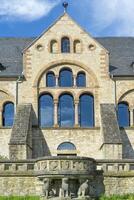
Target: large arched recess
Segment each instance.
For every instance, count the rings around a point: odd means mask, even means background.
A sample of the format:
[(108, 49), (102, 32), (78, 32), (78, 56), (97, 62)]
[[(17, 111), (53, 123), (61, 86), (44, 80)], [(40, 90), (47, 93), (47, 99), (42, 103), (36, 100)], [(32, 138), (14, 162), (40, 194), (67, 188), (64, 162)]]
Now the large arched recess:
[(53, 68), (54, 67), (62, 65), (70, 65), (68, 64), (72, 65), (77, 66), (83, 69), (88, 72), (88, 74), (92, 77), (93, 81), (95, 87), (99, 87), (99, 83), (97, 78), (94, 72), (86, 65), (80, 62), (72, 60), (59, 60), (57, 63), (57, 61), (49, 63), (49, 64), (44, 66), (38, 73), (33, 83), (33, 87), (38, 87), (41, 79), (44, 73), (49, 70)]

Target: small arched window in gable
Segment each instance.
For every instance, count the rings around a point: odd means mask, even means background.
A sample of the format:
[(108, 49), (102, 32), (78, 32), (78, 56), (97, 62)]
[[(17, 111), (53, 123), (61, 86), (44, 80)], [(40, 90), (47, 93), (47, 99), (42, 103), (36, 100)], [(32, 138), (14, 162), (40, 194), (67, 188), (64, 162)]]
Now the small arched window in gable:
[(56, 81), (55, 76), (53, 72), (48, 72), (46, 76), (46, 86), (49, 87), (54, 87), (56, 83)]
[(86, 87), (86, 76), (84, 72), (79, 72), (77, 75), (77, 87)]
[(11, 102), (7, 102), (9, 103), (5, 103), (3, 107), (3, 117), (2, 115), (3, 121), (3, 126), (5, 126), (9, 127), (13, 125), (14, 117), (14, 104)]
[(61, 52), (64, 53), (70, 53), (70, 39), (67, 37), (63, 37), (61, 40)]
[(79, 40), (75, 40), (74, 43), (74, 53), (81, 53), (81, 42)]
[(57, 150), (76, 150), (76, 148), (74, 144), (69, 142), (65, 142), (63, 143), (62, 143), (58, 146)]
[(50, 43), (50, 52), (53, 53), (58, 53), (58, 42), (56, 40), (52, 40)]
[(63, 142), (65, 143), (61, 143), (58, 147), (57, 149), (58, 153), (58, 156), (76, 156), (77, 155), (76, 152), (76, 148), (74, 144), (69, 142)]
[(130, 117), (129, 106), (127, 102), (120, 102), (118, 105), (117, 115), (118, 119), (119, 126), (122, 127), (126, 127), (130, 126)]

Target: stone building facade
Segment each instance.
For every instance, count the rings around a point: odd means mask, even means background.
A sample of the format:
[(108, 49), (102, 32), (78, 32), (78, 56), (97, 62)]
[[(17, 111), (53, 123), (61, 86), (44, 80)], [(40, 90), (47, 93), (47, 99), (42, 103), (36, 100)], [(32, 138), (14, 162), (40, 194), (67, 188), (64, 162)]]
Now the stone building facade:
[[(90, 157), (97, 160), (98, 166), (103, 164), (108, 167), (106, 161), (113, 163), (108, 166), (115, 166), (116, 163), (119, 168), (127, 165), (125, 159), (134, 159), (134, 70), (134, 62), (133, 58), (134, 38), (93, 38), (84, 30), (65, 12), (58, 20), (37, 38), (20, 39), (10, 38), (7, 39), (3, 38), (0, 39), (0, 123), (0, 154), (2, 158), (6, 157), (14, 162), (21, 160), (37, 159), (41, 157), (50, 156), (68, 155)], [(73, 125), (61, 125), (60, 121), (59, 110), (60, 99), (62, 95), (70, 95), (73, 100)], [(53, 124), (49, 126), (41, 126), (41, 117), (48, 118), (48, 116), (41, 115), (42, 111), (40, 107), (40, 99), (42, 95), (47, 95), (51, 96), (53, 103), (53, 113), (52, 117)], [(86, 95), (92, 98), (93, 102), (92, 115), (92, 122), (87, 126), (81, 125), (80, 118), (85, 115), (80, 114), (80, 103), (82, 95)], [(71, 70), (72, 80), (72, 86), (64, 86), (60, 85), (61, 71), (65, 69)], [(13, 126), (6, 126), (6, 117), (10, 118), (6, 112), (6, 106), (10, 104), (14, 105), (14, 121)], [(129, 121), (125, 127), (120, 127), (118, 112), (120, 104), (127, 106), (123, 113), (124, 117), (123, 122)], [(50, 87), (47, 78), (49, 73), (54, 75), (55, 85)], [(85, 84), (81, 86), (78, 85), (78, 74), (84, 74), (85, 80)], [(114, 181), (114, 178), (110, 179), (106, 178), (106, 186), (108, 189), (109, 179)], [(66, 39), (64, 45), (62, 50), (62, 39)], [(89, 116), (84, 116), (85, 121)], [(118, 164), (123, 161), (125, 164)], [(86, 112), (86, 109), (82, 112)]]

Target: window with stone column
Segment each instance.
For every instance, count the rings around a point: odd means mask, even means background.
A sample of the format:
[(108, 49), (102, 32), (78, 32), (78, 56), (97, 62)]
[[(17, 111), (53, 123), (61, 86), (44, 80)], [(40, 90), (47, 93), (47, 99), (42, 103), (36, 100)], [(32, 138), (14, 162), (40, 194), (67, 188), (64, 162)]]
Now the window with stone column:
[[(39, 86), (39, 95), (40, 93), (39, 101), (39, 121), (41, 127), (65, 127), (63, 128), (83, 127), (87, 128), (94, 127), (95, 122), (94, 107), (94, 95), (89, 95), (93, 92), (91, 91), (92, 87), (92, 83), (86, 82), (92, 80), (92, 76), (88, 76), (87, 72), (79, 67), (74, 67), (70, 65), (66, 64), (64, 65), (52, 67), (41, 76), (46, 78), (45, 79), (46, 84), (42, 85), (42, 80), (40, 79), (41, 86)], [(49, 119), (51, 120), (49, 122), (45, 121)]]

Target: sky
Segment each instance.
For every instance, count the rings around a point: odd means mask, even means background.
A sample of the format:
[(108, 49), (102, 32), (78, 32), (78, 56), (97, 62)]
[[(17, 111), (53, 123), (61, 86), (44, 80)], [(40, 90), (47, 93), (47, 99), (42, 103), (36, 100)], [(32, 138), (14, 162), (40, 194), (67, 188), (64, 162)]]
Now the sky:
[[(69, 5), (67, 11), (69, 15), (87, 31), (94, 37), (119, 36), (134, 36), (134, 0), (66, 0)], [(63, 8), (62, 4), (65, 0), (0, 0), (0, 37), (34, 37), (38, 36), (50, 25), (61, 15), (63, 14)]]

